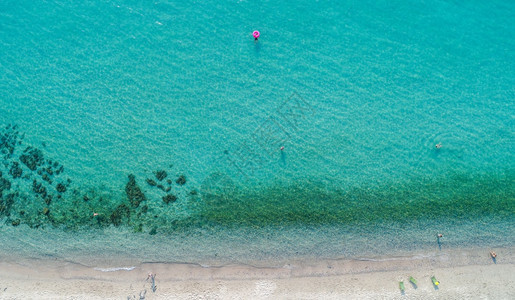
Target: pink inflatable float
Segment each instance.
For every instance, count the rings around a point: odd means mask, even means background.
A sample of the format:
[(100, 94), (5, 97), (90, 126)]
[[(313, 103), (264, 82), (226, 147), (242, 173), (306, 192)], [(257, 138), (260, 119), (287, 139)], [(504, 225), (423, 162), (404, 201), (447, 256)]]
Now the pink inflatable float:
[(255, 39), (257, 41), (260, 35), (260, 32), (256, 30), (256, 31), (253, 32), (253, 36)]

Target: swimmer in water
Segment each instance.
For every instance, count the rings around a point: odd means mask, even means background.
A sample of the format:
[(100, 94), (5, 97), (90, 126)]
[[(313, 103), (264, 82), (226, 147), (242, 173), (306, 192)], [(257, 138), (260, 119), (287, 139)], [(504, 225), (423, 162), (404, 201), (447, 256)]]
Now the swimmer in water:
[(253, 32), (253, 37), (255, 38), (255, 42), (256, 40), (257, 42), (260, 35), (260, 32), (256, 30), (256, 31)]
[(435, 147), (436, 149), (440, 149), (442, 146), (442, 144), (440, 143), (436, 144)]

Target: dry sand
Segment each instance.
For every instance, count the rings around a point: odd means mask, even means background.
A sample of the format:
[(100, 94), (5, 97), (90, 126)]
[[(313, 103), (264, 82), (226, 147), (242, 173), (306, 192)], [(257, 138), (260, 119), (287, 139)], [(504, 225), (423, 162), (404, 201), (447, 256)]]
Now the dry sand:
[[(491, 249), (453, 250), (412, 254), (397, 257), (367, 258), (355, 260), (344, 259), (309, 261), (290, 261), (276, 267), (260, 267), (245, 265), (206, 267), (194, 264), (177, 264), (143, 263), (130, 270), (108, 271), (100, 270), (103, 266), (91, 267), (55, 260), (14, 260), (0, 259), (0, 299), (144, 299), (166, 299), (515, 299), (515, 263), (514, 248), (495, 249), (499, 256), (495, 264), (487, 253)], [(146, 279), (149, 272), (156, 273), (157, 291), (152, 292), (150, 283)], [(433, 274), (441, 283), (437, 290), (433, 285), (430, 278)], [(418, 288), (413, 286), (407, 281), (410, 275), (418, 280)], [(399, 289), (399, 280), (404, 280), (406, 291), (403, 296)]]

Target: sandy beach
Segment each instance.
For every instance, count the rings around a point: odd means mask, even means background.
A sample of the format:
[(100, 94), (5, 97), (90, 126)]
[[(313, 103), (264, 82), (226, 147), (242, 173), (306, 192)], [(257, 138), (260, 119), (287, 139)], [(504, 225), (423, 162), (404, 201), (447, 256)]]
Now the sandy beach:
[(515, 157), (514, 153), (515, 37), (515, 0), (471, 1), (197, 1), (139, 1), (87, 0), (4, 1), (0, 2), (0, 300), (9, 299), (239, 299), (494, 299), (515, 299)]
[[(281, 266), (268, 267), (247, 265), (205, 266), (194, 264), (179, 264), (145, 263), (134, 266), (120, 266), (118, 270), (110, 266), (87, 266), (55, 260), (9, 260), (3, 257), (0, 263), (0, 299), (405, 299), (513, 299), (515, 295), (515, 262), (512, 248), (496, 249), (498, 256), (495, 263), (488, 254), (489, 249), (451, 250), (427, 253), (416, 253), (395, 257), (326, 260), (318, 261), (296, 261), (286, 262)], [(153, 293), (151, 282), (147, 278), (149, 273), (156, 274), (155, 280), (156, 288)], [(436, 288), (431, 281), (432, 275), (441, 282)], [(401, 293), (398, 281), (404, 281), (405, 293)], [(409, 282), (410, 275), (418, 281), (416, 287)]]

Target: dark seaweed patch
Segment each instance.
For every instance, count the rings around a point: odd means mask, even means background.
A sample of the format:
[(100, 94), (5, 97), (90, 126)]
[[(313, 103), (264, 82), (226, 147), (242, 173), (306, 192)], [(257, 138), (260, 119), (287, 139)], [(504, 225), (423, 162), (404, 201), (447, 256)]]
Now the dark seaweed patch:
[(114, 210), (110, 216), (110, 220), (113, 225), (115, 226), (119, 226), (122, 224), (123, 218), (127, 218), (126, 223), (130, 222), (129, 221), (130, 215), (130, 209), (125, 204), (121, 204)]
[(163, 202), (166, 202), (164, 203), (169, 204), (171, 202), (173, 203), (174, 202), (178, 199), (177, 198), (175, 195), (169, 194), (167, 195), (162, 198)]
[(6, 179), (0, 177), (0, 198), (1, 196), (3, 191), (5, 190), (9, 190), (11, 187), (11, 182)]
[(43, 174), (42, 177), (42, 179), (50, 184), (52, 184), (52, 180), (51, 180), (50, 176), (46, 175), (48, 174)]
[(177, 179), (176, 182), (177, 184), (182, 185), (186, 184), (186, 177), (184, 175), (180, 175)]
[(40, 150), (36, 148), (28, 147), (24, 150), (24, 154), (21, 155), (19, 159), (24, 164), (31, 170), (34, 171), (40, 166), (43, 165), (44, 161), (44, 157), (41, 150)]
[(23, 173), (22, 169), (20, 168), (18, 163), (17, 162), (13, 162), (11, 167), (9, 171), (9, 173), (13, 178), (14, 179), (21, 177)]
[(155, 186), (157, 185), (156, 181), (155, 181), (152, 179), (147, 178), (146, 181), (150, 186)]
[(16, 125), (12, 126), (10, 124), (5, 127), (4, 132), (0, 136), (0, 152), (3, 156), (4, 160), (8, 159), (12, 157), (15, 151), (16, 146), (21, 144), (23, 137), (19, 137), (19, 133)]
[(62, 193), (66, 192), (66, 190), (67, 190), (65, 185), (61, 183), (59, 183), (58, 185), (57, 183), (56, 190), (57, 192)]
[(159, 170), (155, 172), (155, 176), (158, 181), (160, 181), (164, 180), (167, 176), (167, 172), (163, 170)]
[(139, 206), (141, 202), (146, 200), (145, 196), (139, 187), (136, 183), (135, 175), (131, 174), (128, 177), (129, 180), (127, 184), (126, 183), (125, 191), (129, 201), (131, 204), (131, 206), (135, 208)]

